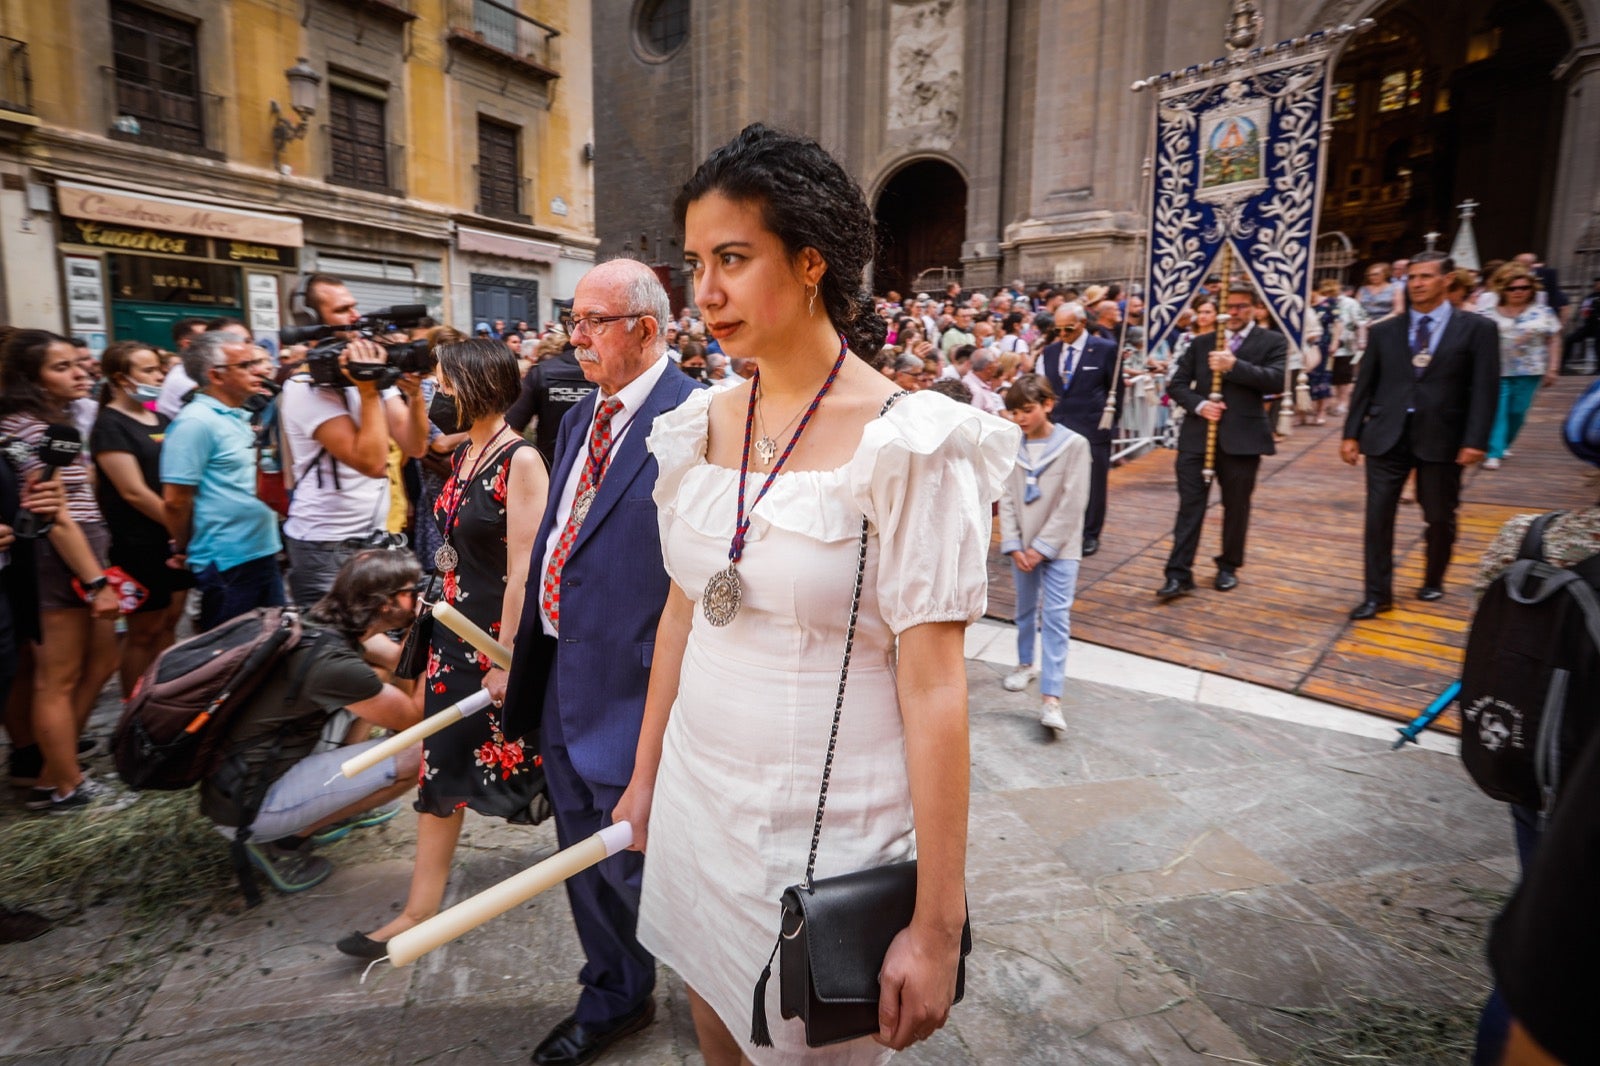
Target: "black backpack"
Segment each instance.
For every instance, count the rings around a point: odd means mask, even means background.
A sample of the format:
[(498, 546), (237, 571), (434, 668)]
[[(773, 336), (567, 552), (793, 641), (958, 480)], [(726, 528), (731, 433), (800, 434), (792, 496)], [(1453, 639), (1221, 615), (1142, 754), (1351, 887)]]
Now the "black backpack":
[(153, 661), (137, 684), (112, 737), (111, 750), (120, 780), (136, 790), (182, 790), (198, 783), (214, 771), (224, 755), (226, 738), (235, 718), (264, 679), (303, 638), (298, 612), (288, 608), (259, 608), (167, 648)]
[(1600, 707), (1600, 554), (1565, 569), (1544, 560), (1543, 532), (1560, 511), (1538, 517), (1525, 534), (1516, 561), (1487, 587), (1471, 624), (1462, 673), (1462, 761), (1475, 782), (1489, 797), (1535, 809), (1547, 820), (1559, 796), (1563, 774), (1594, 731)]
[[(189, 788), (219, 772), (230, 754), (229, 735), (248, 713), (258, 688), (295, 648), (310, 645), (328, 636), (326, 631), (304, 628), (294, 608), (258, 608), (163, 650), (140, 679), (112, 737), (111, 748), (118, 776), (133, 789), (175, 791)], [(232, 846), (233, 865), (248, 905), (255, 906), (261, 899), (243, 847), (271, 781), (258, 774), (248, 781), (232, 781), (241, 815)], [(314, 648), (302, 657), (285, 699), (296, 701), (316, 656)], [(274, 757), (283, 738), (281, 731), (271, 750)]]

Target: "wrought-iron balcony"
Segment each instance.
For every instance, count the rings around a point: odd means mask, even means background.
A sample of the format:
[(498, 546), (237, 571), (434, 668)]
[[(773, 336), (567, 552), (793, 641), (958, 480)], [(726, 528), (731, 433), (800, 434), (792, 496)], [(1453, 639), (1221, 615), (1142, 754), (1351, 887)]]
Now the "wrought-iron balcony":
[(326, 164), (326, 182), (332, 184), (367, 190), (393, 196), (404, 196), (404, 145), (391, 143), (375, 144), (356, 141), (336, 131), (330, 126), (323, 126)]
[(481, 166), (474, 165), (473, 170), (478, 193), (476, 212), (481, 215), (524, 223), (532, 222), (529, 210), (531, 203), (531, 180), (526, 177), (511, 178), (485, 173)]
[(220, 159), (224, 158), (224, 96), (201, 92), (191, 94), (175, 92), (150, 81), (142, 81), (120, 75), (114, 67), (102, 67), (106, 112), (111, 118), (108, 135), (113, 138), (168, 150)]
[(552, 65), (551, 42), (561, 31), (521, 11), (520, 7), (526, 0), (449, 0), (448, 40), (451, 45), (494, 63), (516, 69), (542, 82), (555, 80), (559, 75)]
[(0, 111), (31, 115), (33, 111), (31, 70), (27, 43), (8, 37), (0, 37)]

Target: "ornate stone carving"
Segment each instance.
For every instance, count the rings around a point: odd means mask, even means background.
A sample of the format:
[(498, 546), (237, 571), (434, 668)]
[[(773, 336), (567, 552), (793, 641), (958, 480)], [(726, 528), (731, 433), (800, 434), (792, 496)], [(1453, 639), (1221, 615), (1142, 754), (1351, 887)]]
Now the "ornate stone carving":
[(965, 0), (898, 0), (890, 5), (889, 107), (886, 126), (889, 131), (917, 131), (919, 142), (928, 147), (949, 148), (954, 142), (961, 109), (963, 89), (962, 68), (964, 38)]

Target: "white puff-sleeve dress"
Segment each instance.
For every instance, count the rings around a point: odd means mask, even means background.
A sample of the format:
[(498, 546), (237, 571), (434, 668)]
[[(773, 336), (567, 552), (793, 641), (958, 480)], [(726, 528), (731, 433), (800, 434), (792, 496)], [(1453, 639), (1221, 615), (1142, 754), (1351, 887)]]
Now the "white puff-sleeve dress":
[[(837, 690), (863, 515), (871, 524), (861, 606), (816, 867), (819, 878), (912, 858), (916, 850), (895, 671), (895, 637), (920, 623), (976, 620), (984, 610), (992, 507), (1017, 452), (1017, 427), (932, 392), (907, 395), (867, 426), (852, 461), (836, 470), (782, 472), (753, 513), (742, 562), (743, 605), (729, 626), (712, 627), (698, 605), (709, 578), (727, 565), (737, 506), (738, 472), (705, 461), (709, 390), (656, 419), (648, 444), (660, 467), (655, 491), (666, 570), (696, 604), (675, 704), (669, 717), (650, 819), (638, 938), (710, 1004), (756, 1065), (802, 1062), (874, 1063), (889, 1053), (869, 1038), (819, 1050), (806, 1048), (802, 1023), (779, 1016), (777, 978), (769, 983), (767, 1010), (774, 1047), (749, 1045), (752, 993), (778, 932), (780, 894), (803, 877)], [(751, 474), (751, 497), (765, 475)]]

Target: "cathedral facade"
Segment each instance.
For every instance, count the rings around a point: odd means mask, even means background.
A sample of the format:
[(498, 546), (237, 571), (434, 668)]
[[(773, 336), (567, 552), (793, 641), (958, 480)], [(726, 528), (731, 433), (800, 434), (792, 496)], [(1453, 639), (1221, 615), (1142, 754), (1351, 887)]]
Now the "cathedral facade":
[[(1140, 278), (1154, 97), (1131, 89), (1136, 80), (1224, 56), (1228, 32), (1246, 25), (1263, 45), (1370, 18), (1374, 26), (1341, 43), (1325, 213), (1336, 222), (1354, 260), (1403, 254), (1431, 231), (1448, 247), (1457, 200), (1477, 199), (1479, 234), (1507, 245), (1483, 248), (1484, 258), (1535, 250), (1571, 280), (1600, 269), (1593, 145), (1600, 144), (1600, 0), (1463, 0), (1446, 21), (1424, 0), (830, 0), (788, 6), (742, 0), (595, 0), (596, 228), (602, 255), (628, 254), (657, 265), (676, 291), (684, 283), (670, 201), (700, 159), (751, 121), (812, 134), (853, 172), (878, 215), (883, 245), (875, 270), (878, 290), (933, 287), (947, 277), (979, 289), (1015, 279), (1059, 283)], [(1497, 115), (1466, 107), (1492, 84), (1516, 86), (1519, 113)]]

